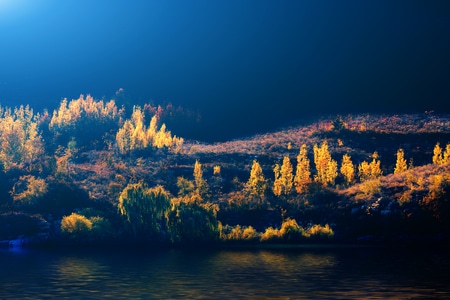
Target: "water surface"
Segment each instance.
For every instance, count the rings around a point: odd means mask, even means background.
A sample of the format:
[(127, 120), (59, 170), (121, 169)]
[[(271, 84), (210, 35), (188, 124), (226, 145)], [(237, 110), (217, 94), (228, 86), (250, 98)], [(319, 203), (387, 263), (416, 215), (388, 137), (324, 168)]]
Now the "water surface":
[(244, 299), (392, 299), (404, 298), (423, 299), (450, 299), (450, 287), (447, 274), (450, 266), (450, 259), (444, 250), (421, 250), (414, 251), (403, 248), (371, 248), (353, 247), (335, 248), (304, 247), (291, 249), (243, 249), (183, 251), (179, 250), (90, 250), (0, 250), (0, 299), (22, 298), (41, 298), (140, 299)]

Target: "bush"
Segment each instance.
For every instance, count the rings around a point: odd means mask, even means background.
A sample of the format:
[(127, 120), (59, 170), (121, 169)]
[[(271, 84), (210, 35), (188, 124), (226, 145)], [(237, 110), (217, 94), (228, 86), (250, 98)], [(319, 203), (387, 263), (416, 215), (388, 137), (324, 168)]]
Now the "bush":
[(235, 227), (232, 227), (230, 232), (225, 234), (224, 240), (234, 241), (254, 241), (258, 240), (260, 234), (251, 226), (246, 227), (246, 226), (241, 227), (240, 225), (236, 225)]
[(92, 228), (92, 222), (84, 216), (80, 215), (76, 213), (72, 213), (71, 215), (63, 217), (61, 223), (61, 232), (70, 238), (78, 240), (85, 240), (89, 238), (90, 232)]

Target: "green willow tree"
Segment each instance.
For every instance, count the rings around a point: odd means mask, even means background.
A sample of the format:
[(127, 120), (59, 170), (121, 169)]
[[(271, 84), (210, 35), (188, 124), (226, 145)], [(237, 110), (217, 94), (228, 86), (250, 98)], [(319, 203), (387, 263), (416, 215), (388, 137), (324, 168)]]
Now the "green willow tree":
[(168, 228), (170, 232), (171, 241), (176, 244), (192, 244), (216, 242), (220, 239), (221, 226), (220, 222), (218, 222), (216, 214), (216, 207), (208, 204), (204, 204), (199, 201), (192, 201), (189, 197), (185, 199), (172, 199), (172, 207), (168, 215)]
[(171, 206), (169, 197), (163, 186), (157, 186), (153, 188), (149, 188), (145, 183), (141, 182), (134, 184), (128, 184), (120, 195), (118, 207), (121, 214), (125, 216), (131, 228), (132, 233), (136, 237), (140, 236), (144, 239), (158, 237), (165, 226), (166, 222), (166, 216)]

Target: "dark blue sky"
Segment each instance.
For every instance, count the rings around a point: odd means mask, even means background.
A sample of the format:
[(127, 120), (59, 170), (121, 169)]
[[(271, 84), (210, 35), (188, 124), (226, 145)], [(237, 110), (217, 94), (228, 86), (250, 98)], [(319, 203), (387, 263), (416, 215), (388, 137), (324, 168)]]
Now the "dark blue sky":
[(110, 99), (119, 88), (124, 88), (128, 95), (140, 103), (152, 100), (157, 103), (168, 102), (199, 111), (202, 116), (202, 131), (192, 133), (192, 137), (214, 140), (236, 137), (275, 128), (290, 121), (318, 115), (359, 112), (421, 112), (428, 110), (449, 113), (450, 94), (450, 1), (345, 0), (341, 1), (256, 1), (250, 0), (198, 1), (0, 0), (0, 104), (11, 106), (29, 103), (37, 109), (56, 107), (62, 98), (77, 98), (81, 93)]

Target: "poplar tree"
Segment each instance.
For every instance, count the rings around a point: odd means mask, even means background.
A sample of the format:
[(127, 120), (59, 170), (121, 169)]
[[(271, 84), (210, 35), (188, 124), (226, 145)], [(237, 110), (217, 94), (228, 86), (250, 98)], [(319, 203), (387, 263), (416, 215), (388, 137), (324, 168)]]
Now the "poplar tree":
[(320, 147), (316, 143), (314, 146), (314, 161), (316, 168), (317, 173), (315, 177), (315, 181), (320, 183), (326, 186), (329, 184), (334, 184), (335, 180), (337, 176), (337, 161), (333, 160), (330, 153), (328, 149), (328, 144), (325, 139)]
[(382, 174), (382, 172), (380, 166), (380, 162), (378, 159), (378, 153), (375, 151), (372, 156), (372, 161), (369, 163), (365, 161), (361, 163), (358, 167), (358, 174), (361, 182), (368, 180), (373, 179), (379, 178)]
[(264, 175), (261, 167), (259, 163), (255, 160), (254, 159), (252, 166), (249, 179), (247, 183), (247, 187), (250, 192), (250, 194), (255, 195), (262, 197), (264, 196), (266, 188), (267, 188), (267, 181), (264, 177)]
[(441, 143), (437, 143), (435, 146), (433, 151), (433, 155), (432, 160), (433, 164), (438, 164), (438, 165), (443, 163), (442, 147), (441, 149), (440, 144)]
[(279, 196), (282, 194), (287, 195), (291, 193), (293, 184), (293, 169), (292, 165), (288, 156), (284, 156), (282, 165), (281, 167), (277, 164), (274, 169), (275, 176), (274, 187), (274, 195)]
[(341, 173), (344, 177), (347, 183), (347, 184), (351, 184), (354, 180), (355, 176), (355, 168), (351, 159), (351, 156), (347, 154), (344, 154), (342, 160), (340, 171)]
[(203, 179), (203, 172), (201, 163), (197, 160), (196, 161), (194, 165), (194, 170), (193, 172), (195, 185), (196, 189), (196, 193), (200, 196), (202, 196), (206, 194), (208, 190), (208, 186), (206, 180)]
[(397, 155), (396, 164), (396, 165), (394, 169), (394, 174), (399, 174), (405, 172), (407, 169), (407, 163), (405, 158), (404, 157), (404, 150), (400, 148), (397, 152), (396, 157)]
[(276, 164), (274, 167), (273, 171), (274, 173), (274, 178), (273, 189), (272, 189), (275, 196), (280, 196), (282, 192), (281, 182), (280, 177), (280, 168), (279, 164)]
[(450, 162), (450, 143), (447, 144), (445, 150), (445, 151), (441, 148), (439, 143), (437, 143), (435, 147), (433, 152), (433, 156), (432, 160), (434, 164), (445, 164)]
[(294, 185), (297, 193), (302, 193), (306, 190), (307, 186), (307, 185), (311, 183), (310, 161), (307, 155), (307, 151), (306, 144), (303, 144), (300, 149), (299, 154), (297, 157), (297, 161), (296, 172), (294, 179)]

